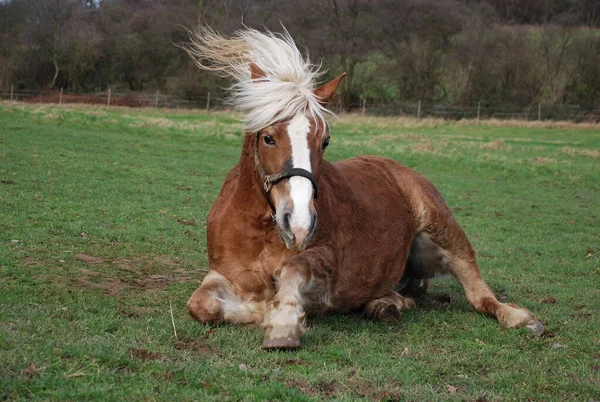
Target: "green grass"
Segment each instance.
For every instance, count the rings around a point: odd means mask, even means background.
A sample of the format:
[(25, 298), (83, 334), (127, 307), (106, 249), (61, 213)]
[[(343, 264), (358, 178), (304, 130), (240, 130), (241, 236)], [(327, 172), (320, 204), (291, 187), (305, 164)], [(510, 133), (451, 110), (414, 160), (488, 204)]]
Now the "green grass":
[[(333, 124), (328, 159), (336, 160), (361, 154), (376, 154), (390, 157), (424, 174), (438, 186), (477, 250), (483, 275), (502, 300), (509, 300), (532, 310), (548, 329), (543, 337), (535, 337), (525, 330), (507, 330), (471, 309), (455, 280), (435, 280), (428, 295), (398, 323), (387, 325), (371, 322), (356, 314), (311, 318), (300, 352), (261, 352), (262, 329), (229, 325), (212, 326), (199, 324), (189, 318), (184, 305), (207, 269), (204, 220), (225, 176), (240, 156), (243, 131), (232, 115), (144, 110), (41, 107), (0, 104), (0, 394), (3, 399), (234, 400), (391, 399), (410, 400), (592, 400), (600, 395), (600, 225), (600, 129), (563, 126), (559, 128), (477, 125), (443, 122), (345, 117)], [(170, 305), (177, 333), (174, 337)]]

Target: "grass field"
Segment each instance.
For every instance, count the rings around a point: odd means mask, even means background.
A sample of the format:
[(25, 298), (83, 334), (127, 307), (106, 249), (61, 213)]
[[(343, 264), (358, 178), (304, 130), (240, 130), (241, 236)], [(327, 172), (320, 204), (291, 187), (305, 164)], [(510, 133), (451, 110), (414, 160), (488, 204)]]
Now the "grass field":
[(1, 399), (136, 400), (304, 400), (338, 398), (344, 400), (600, 400), (600, 129), (589, 126), (498, 123), (471, 124), (430, 120), (372, 119), (344, 116), (332, 125), (332, 141), (326, 157), (331, 161), (366, 153), (388, 156), (422, 173), (438, 186), (477, 250), (482, 273), (501, 300), (509, 300), (531, 309), (546, 326), (546, 334), (537, 338), (525, 330), (507, 330), (469, 308), (459, 285), (451, 279), (437, 280), (415, 310), (407, 311), (400, 322), (387, 325), (371, 322), (356, 314), (311, 318), (300, 352), (261, 352), (262, 330), (254, 327), (200, 325), (189, 318), (184, 305), (207, 270), (205, 218), (225, 176), (240, 156), (243, 131), (233, 115), (166, 111), (29, 106), (0, 104), (0, 395)]

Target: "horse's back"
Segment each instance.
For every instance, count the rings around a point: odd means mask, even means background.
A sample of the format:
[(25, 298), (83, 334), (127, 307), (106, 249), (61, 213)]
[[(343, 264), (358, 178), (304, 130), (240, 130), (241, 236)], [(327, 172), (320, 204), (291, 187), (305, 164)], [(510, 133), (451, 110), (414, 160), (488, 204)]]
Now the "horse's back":
[(441, 215), (444, 219), (452, 215), (442, 196), (432, 183), (419, 173), (393, 160), (384, 157), (366, 156), (339, 161), (333, 165), (347, 178), (350, 185), (356, 192), (367, 197), (372, 193), (377, 186), (387, 186), (393, 189), (395, 196), (391, 200), (397, 205), (406, 205), (406, 209), (415, 225), (415, 231), (419, 232), (425, 229), (425, 225), (432, 220), (432, 214)]

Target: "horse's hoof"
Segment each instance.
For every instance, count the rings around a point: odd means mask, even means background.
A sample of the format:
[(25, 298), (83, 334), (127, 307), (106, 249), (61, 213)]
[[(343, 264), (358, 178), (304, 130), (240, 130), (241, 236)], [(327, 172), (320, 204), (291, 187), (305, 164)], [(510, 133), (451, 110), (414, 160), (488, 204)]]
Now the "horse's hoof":
[(532, 331), (534, 335), (538, 336), (542, 335), (544, 331), (544, 327), (543, 324), (538, 321), (534, 322), (534, 323), (526, 325), (526, 329), (527, 328)]
[(283, 350), (296, 349), (300, 348), (300, 338), (289, 337), (285, 338), (269, 338), (265, 337), (262, 345), (262, 349), (269, 350)]
[(391, 304), (386, 304), (378, 309), (374, 317), (379, 321), (385, 323), (389, 323), (400, 320), (401, 315), (399, 309), (395, 305)]

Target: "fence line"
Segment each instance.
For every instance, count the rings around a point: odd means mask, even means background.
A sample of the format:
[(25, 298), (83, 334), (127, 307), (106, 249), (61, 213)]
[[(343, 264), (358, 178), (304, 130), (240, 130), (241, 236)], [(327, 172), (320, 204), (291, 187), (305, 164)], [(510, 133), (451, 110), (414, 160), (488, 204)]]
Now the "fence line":
[[(431, 117), (453, 119), (487, 119), (491, 118), (504, 119), (543, 120), (564, 120), (600, 122), (600, 109), (590, 110), (573, 105), (536, 104), (522, 107), (516, 106), (486, 106), (483, 100), (474, 105), (466, 105), (430, 104), (420, 101), (413, 103), (374, 103), (363, 99), (352, 105), (350, 109), (359, 112), (363, 115), (380, 116), (411, 116), (419, 118)], [(157, 90), (155, 94), (133, 93), (122, 93), (114, 92), (110, 89), (104, 92), (88, 93), (84, 94), (65, 91), (61, 88), (60, 92), (54, 91), (17, 90), (13, 86), (8, 90), (0, 91), (0, 100), (7, 100), (28, 103), (74, 103), (93, 104), (111, 106), (126, 106), (135, 107), (214, 110), (228, 108), (222, 99), (211, 97), (210, 91), (203, 95), (191, 95), (184, 98), (172, 95), (164, 94)], [(342, 112), (341, 103), (337, 102), (330, 105), (334, 112)]]

